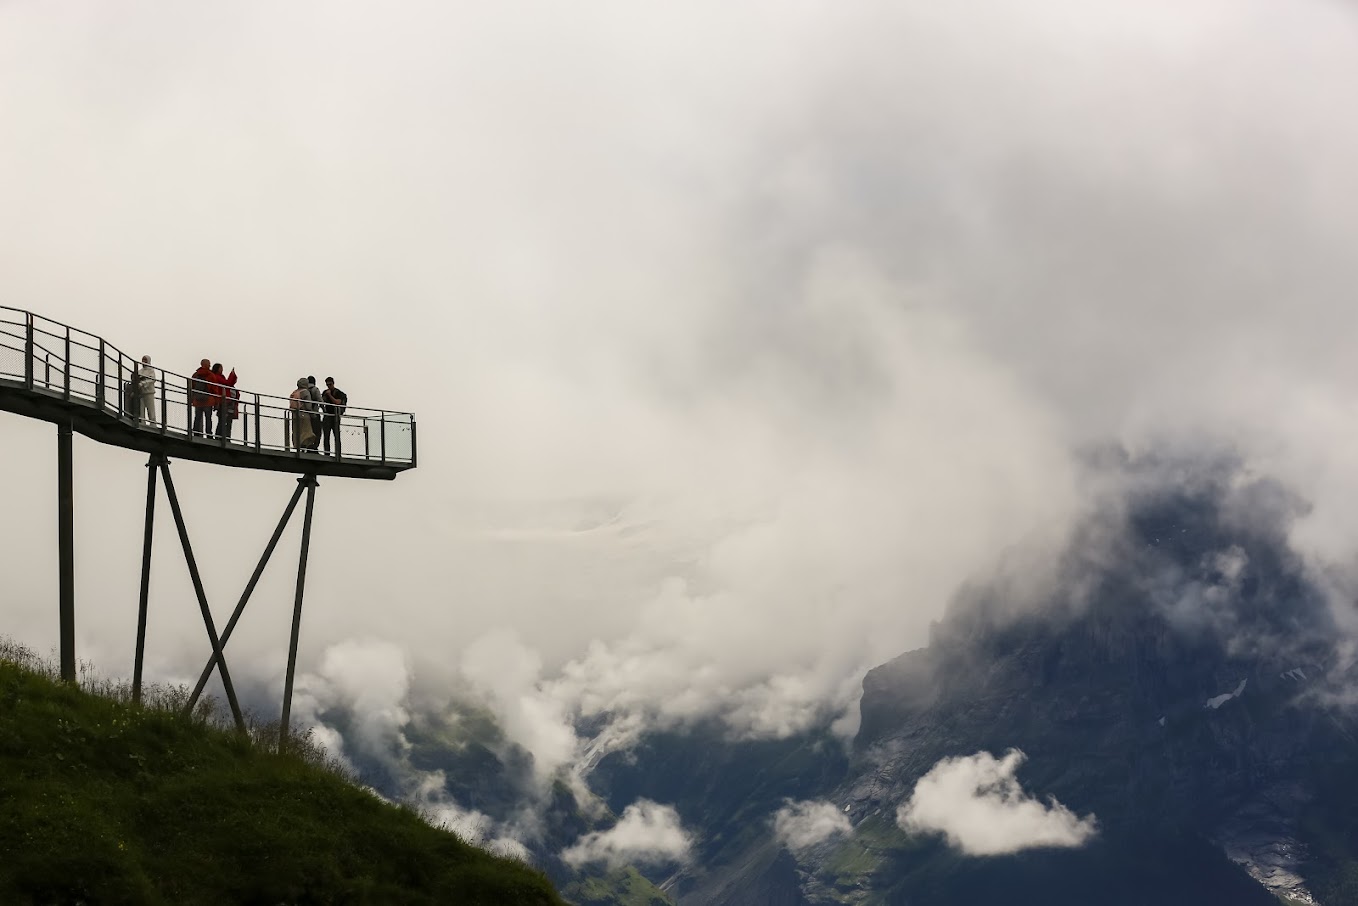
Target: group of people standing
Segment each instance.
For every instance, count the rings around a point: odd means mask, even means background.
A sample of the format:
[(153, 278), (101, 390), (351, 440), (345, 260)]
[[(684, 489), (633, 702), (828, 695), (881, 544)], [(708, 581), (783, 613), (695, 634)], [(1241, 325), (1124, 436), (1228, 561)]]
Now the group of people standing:
[(325, 378), (326, 390), (320, 391), (313, 376), (297, 379), (297, 387), (289, 396), (292, 421), (293, 444), (300, 450), (315, 450), (323, 443), (323, 451), (329, 454), (333, 435), (336, 454), (341, 453), (340, 419), (347, 405), (347, 394), (335, 386), (334, 377)]
[[(189, 380), (189, 400), (194, 413), (192, 433), (196, 436), (208, 437), (214, 436), (220, 439), (229, 439), (231, 435), (231, 425), (238, 416), (239, 392), (234, 389), (238, 377), (233, 367), (228, 375), (224, 374), (223, 366), (219, 363), (214, 364), (205, 358)], [(217, 414), (217, 432), (213, 432), (213, 414)]]
[[(329, 453), (333, 436), (336, 454), (341, 452), (340, 420), (347, 406), (347, 394), (335, 386), (334, 378), (326, 377), (324, 392), (318, 388), (314, 377), (298, 378), (296, 389), (289, 396), (289, 430), (293, 445), (300, 450), (316, 450), (323, 444), (324, 452)], [(234, 367), (227, 374), (221, 364), (202, 359), (199, 367), (188, 380), (188, 399), (193, 415), (191, 434), (196, 436), (230, 440), (233, 423), (239, 415), (239, 392), (235, 388), (237, 377)], [(156, 423), (156, 374), (149, 355), (144, 355), (124, 389), (128, 396), (127, 409), (141, 424)]]

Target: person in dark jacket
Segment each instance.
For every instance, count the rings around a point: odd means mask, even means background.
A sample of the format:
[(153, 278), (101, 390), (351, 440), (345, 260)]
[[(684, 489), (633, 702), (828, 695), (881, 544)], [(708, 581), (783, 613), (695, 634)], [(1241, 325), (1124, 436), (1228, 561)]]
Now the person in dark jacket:
[(319, 448), (322, 429), (322, 402), (323, 394), (317, 386), (315, 376), (307, 376), (309, 398), (313, 402), (308, 411), (311, 413), (312, 426), (316, 441), (312, 448)]
[(189, 382), (189, 400), (194, 413), (192, 433), (196, 436), (209, 437), (213, 432), (212, 415), (219, 402), (219, 396), (215, 391), (217, 386), (209, 359), (202, 359), (200, 366), (194, 373)]
[(218, 411), (218, 425), (216, 436), (220, 439), (230, 439), (233, 421), (238, 416), (238, 392), (234, 388), (237, 381), (237, 376), (233, 366), (228, 376), (223, 376), (223, 366), (219, 363), (213, 366), (213, 372), (219, 394)]
[(337, 455), (342, 455), (340, 432), (340, 419), (347, 405), (347, 394), (335, 386), (334, 377), (325, 378), (326, 390), (322, 392), (322, 396), (324, 411), (322, 436), (325, 453), (330, 453), (330, 440), (333, 432), (335, 443), (335, 451)]

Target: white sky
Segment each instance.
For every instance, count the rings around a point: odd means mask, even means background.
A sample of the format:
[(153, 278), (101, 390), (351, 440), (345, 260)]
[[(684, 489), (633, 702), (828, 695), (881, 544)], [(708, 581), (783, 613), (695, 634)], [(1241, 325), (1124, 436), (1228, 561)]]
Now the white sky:
[[(417, 412), (421, 467), (391, 484), (323, 481), (304, 621), (302, 670), (317, 670), (324, 650), (354, 639), (395, 643), (428, 678), (461, 674), (485, 687), (526, 740), (570, 709), (612, 708), (669, 719), (720, 711), (740, 731), (776, 734), (853, 703), (861, 670), (922, 642), (955, 586), (1019, 540), (1058, 535), (1081, 504), (1074, 450), (1089, 441), (1229, 445), (1315, 502), (1296, 539), (1315, 558), (1350, 562), (1358, 530), (1353, 508), (1358, 257), (1358, 12), (1351, 3), (1287, 0), (646, 3), (6, 2), (0, 10), (0, 301), (71, 323), (181, 372), (205, 355), (238, 369), (244, 389), (286, 393), (299, 373), (334, 374), (355, 403)], [(144, 480), (140, 456), (77, 439), (78, 650), (110, 674), (130, 673)], [(55, 643), (55, 428), (0, 414), (0, 631), (44, 650)], [(216, 613), (223, 622), (292, 487), (289, 477), (182, 464), (174, 469)], [(162, 502), (148, 652), (155, 676), (195, 675), (207, 645)], [(297, 536), (290, 535), (229, 650), (241, 683), (276, 684), (282, 674)]]

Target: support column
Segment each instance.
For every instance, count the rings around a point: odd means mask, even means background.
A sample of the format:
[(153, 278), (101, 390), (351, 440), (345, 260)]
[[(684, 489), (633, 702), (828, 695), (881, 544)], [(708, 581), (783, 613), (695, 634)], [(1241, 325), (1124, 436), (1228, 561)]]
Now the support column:
[(226, 696), (238, 730), (245, 733), (246, 727), (223, 654), (191, 546), (167, 461), (161, 460), (160, 469), (195, 592), (213, 651), (213, 657), (218, 667)]
[(144, 649), (148, 609), (150, 570), (152, 554), (154, 517), (158, 469), (164, 458), (153, 455), (149, 459), (147, 465), (148, 474), (141, 581), (133, 679), (133, 703), (140, 703), (144, 660)]
[(61, 679), (68, 682), (76, 682), (75, 634), (74, 623), (74, 533), (72, 427), (68, 421), (58, 424), (58, 499), (59, 533), (59, 643)]
[(308, 474), (298, 481), (307, 487), (307, 500), (304, 517), (291, 634), (280, 725), (280, 750), (284, 747), (289, 733), (291, 700), (293, 691), (298, 643), (311, 529), (317, 480), (315, 474)]

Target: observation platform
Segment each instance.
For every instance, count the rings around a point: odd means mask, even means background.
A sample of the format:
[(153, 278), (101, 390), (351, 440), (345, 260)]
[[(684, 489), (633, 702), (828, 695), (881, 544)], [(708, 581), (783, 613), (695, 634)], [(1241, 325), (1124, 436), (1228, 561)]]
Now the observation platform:
[(0, 305), (0, 410), (64, 425), (97, 442), (156, 455), (233, 467), (332, 477), (390, 480), (416, 465), (416, 423), (412, 413), (348, 406), (339, 418), (339, 439), (330, 453), (298, 448), (294, 441), (296, 413), (289, 398), (238, 390), (237, 414), (228, 438), (194, 436), (189, 376), (162, 369), (156, 363), (152, 415), (144, 421), (136, 417), (137, 400), (129, 391), (140, 357), (129, 356), (97, 336), (20, 309)]

